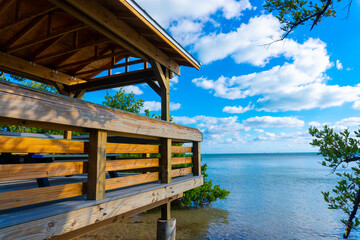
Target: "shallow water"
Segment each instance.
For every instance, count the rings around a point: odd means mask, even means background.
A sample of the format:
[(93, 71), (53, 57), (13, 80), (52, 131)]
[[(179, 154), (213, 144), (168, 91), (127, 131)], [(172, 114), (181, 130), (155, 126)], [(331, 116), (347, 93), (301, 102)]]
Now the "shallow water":
[[(346, 217), (339, 211), (327, 209), (327, 206), (323, 199), (321, 192), (331, 190), (336, 182), (336, 175), (330, 175), (329, 169), (321, 166), (319, 162), (321, 157), (311, 154), (220, 154), (208, 155), (204, 154), (203, 161), (208, 164), (208, 173), (213, 182), (230, 191), (229, 199), (219, 201), (206, 208), (186, 210), (175, 209), (171, 212), (177, 220), (177, 239), (293, 239), (342, 239), (343, 227), (339, 220), (342, 217)], [(125, 222), (112, 225), (85, 236), (79, 239), (154, 239), (156, 232), (156, 220), (159, 216), (159, 210), (154, 210), (127, 220)], [(360, 239), (360, 234), (353, 232), (350, 239)]]

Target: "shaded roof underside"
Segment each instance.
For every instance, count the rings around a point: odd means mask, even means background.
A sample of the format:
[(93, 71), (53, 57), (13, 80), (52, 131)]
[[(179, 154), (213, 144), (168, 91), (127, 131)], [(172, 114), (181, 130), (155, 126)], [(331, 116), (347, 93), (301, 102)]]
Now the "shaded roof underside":
[[(120, 82), (122, 74), (132, 79), (134, 74), (141, 79), (136, 83), (141, 83), (148, 80), (154, 80), (154, 76), (147, 63), (153, 61), (157, 56), (161, 56), (163, 61), (168, 61), (169, 65), (162, 64), (179, 75), (178, 66), (182, 65), (199, 68), (200, 64), (163, 30), (158, 25), (154, 25), (153, 20), (140, 8), (136, 9), (133, 1), (117, 0), (92, 1), (84, 0), (77, 1), (37, 0), (1, 0), (0, 5), (0, 46), (1, 50), (0, 57), (0, 70), (37, 80), (62, 83), (68, 85), (72, 85), (100, 80), (107, 81), (111, 77), (114, 83)], [(124, 38), (119, 37), (116, 31), (119, 26), (128, 30), (128, 32), (122, 33)], [(108, 70), (108, 77), (95, 78), (99, 73)], [(96, 3), (101, 7), (91, 14)], [(38, 76), (38, 80), (31, 71), (34, 71)], [(89, 10), (81, 8), (89, 5)], [(25, 64), (32, 64), (30, 68)], [(66, 74), (58, 77), (58, 74)], [(114, 84), (110, 87), (118, 86)], [(103, 16), (105, 20), (101, 21)]]

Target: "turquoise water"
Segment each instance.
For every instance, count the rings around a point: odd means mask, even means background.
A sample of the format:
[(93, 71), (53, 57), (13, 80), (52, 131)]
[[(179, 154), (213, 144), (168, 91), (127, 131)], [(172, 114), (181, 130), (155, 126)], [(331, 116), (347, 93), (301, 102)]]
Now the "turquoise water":
[[(342, 217), (346, 217), (340, 211), (328, 209), (320, 191), (330, 191), (337, 182), (335, 175), (331, 175), (329, 169), (322, 166), (318, 163), (322, 158), (314, 154), (213, 154), (209, 155), (203, 154), (203, 162), (208, 164), (208, 172), (215, 183), (231, 192), (228, 199), (214, 203), (211, 208), (223, 211), (222, 220), (214, 218), (213, 224), (209, 222), (207, 231), (199, 238), (210, 239), (342, 239), (343, 225), (338, 221)], [(353, 232), (350, 239), (360, 239), (360, 234)]]

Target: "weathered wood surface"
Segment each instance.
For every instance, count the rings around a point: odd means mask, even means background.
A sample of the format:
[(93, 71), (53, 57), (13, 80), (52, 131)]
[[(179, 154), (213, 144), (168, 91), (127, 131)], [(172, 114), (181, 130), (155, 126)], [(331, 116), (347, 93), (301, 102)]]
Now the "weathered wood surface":
[(61, 185), (39, 188), (31, 189), (16, 191), (0, 193), (0, 210), (24, 206), (34, 204), (50, 201), (73, 197), (83, 195), (85, 192), (84, 187), (84, 183), (74, 183), (72, 184)]
[(192, 162), (192, 158), (190, 157), (179, 157), (175, 158), (172, 158), (172, 165), (184, 164), (188, 164)]
[[(7, 223), (7, 227), (0, 229), (0, 239), (44, 239), (69, 232), (89, 225), (101, 221), (105, 220), (130, 211), (170, 197), (181, 193), (202, 185), (204, 181), (202, 177), (183, 178), (190, 179), (168, 184), (153, 184), (154, 188), (150, 190), (145, 186), (140, 186), (143, 190), (135, 194), (133, 193), (126, 196), (113, 193), (113, 197), (105, 199), (99, 202), (93, 202), (92, 206), (82, 208), (78, 206), (77, 210), (73, 210), (55, 215), (57, 209), (53, 206), (46, 207), (48, 217), (40, 218), (45, 209), (37, 211), (37, 216), (32, 216), (33, 219), (38, 219), (24, 222), (24, 219), (31, 219), (22, 213), (23, 220), (18, 218), (16, 223), (12, 222), (13, 226)], [(53, 215), (49, 215), (49, 209), (53, 210)], [(19, 220), (22, 220), (23, 223), (19, 223)]]
[(194, 142), (193, 145), (193, 174), (196, 176), (200, 176), (201, 174), (201, 157), (200, 142)]
[(171, 159), (171, 139), (163, 138), (165, 139), (161, 139), (160, 150), (160, 156), (161, 154), (160, 161), (160, 179), (162, 183), (171, 183), (172, 176), (171, 173), (171, 166), (172, 168)]
[(159, 175), (158, 171), (153, 173), (149, 173), (136, 175), (123, 177), (114, 178), (106, 179), (106, 190), (110, 190), (134, 185), (157, 181), (159, 180)]
[(136, 144), (127, 144), (111, 143), (107, 143), (107, 153), (134, 153), (132, 154), (139, 153), (159, 153), (159, 147), (158, 145), (154, 145)]
[(192, 173), (192, 167), (186, 167), (188, 168), (183, 168), (173, 169), (172, 172), (172, 177), (176, 177), (190, 174)]
[(94, 130), (90, 132), (89, 143), (89, 148), (88, 169), (87, 195), (87, 199), (92, 200), (97, 200), (105, 198), (105, 191), (106, 169), (106, 151), (107, 133), (103, 131)]
[[(75, 162), (66, 162), (44, 163), (18, 164), (0, 164), (0, 181), (10, 181), (30, 179), (52, 177), (71, 175), (75, 175), (80, 174), (87, 173), (87, 161), (77, 161)], [(144, 159), (132, 159), (110, 160), (106, 161), (106, 171), (115, 171), (132, 170), (148, 168), (155, 168), (159, 167), (159, 158), (146, 158)], [(192, 162), (192, 157), (180, 157), (178, 158), (172, 158), (172, 165), (184, 164), (188, 164)]]
[(42, 82), (47, 82), (52, 81), (66, 84), (68, 85), (81, 83), (86, 82), (79, 78), (74, 78), (66, 74), (59, 72), (53, 70), (38, 64), (34, 65), (29, 63), (29, 61), (24, 60), (0, 51), (0, 70), (7, 72), (8, 69), (12, 71), (9, 72), (17, 73), (20, 76), (27, 77), (31, 76), (30, 79), (36, 79)]
[(119, 135), (126, 134), (130, 136), (147, 137), (152, 137), (159, 138), (163, 137), (180, 140), (189, 141), (202, 141), (202, 133), (197, 129), (170, 123), (136, 114), (110, 108), (76, 99), (49, 93), (1, 81), (0, 86), (0, 122), (7, 123), (12, 119), (19, 121), (14, 123), (21, 125), (26, 125), (27, 121), (34, 123), (40, 123), (38, 126), (49, 127), (56, 126), (65, 130), (78, 130), (87, 131), (87, 129), (95, 129), (107, 131), (111, 134)]

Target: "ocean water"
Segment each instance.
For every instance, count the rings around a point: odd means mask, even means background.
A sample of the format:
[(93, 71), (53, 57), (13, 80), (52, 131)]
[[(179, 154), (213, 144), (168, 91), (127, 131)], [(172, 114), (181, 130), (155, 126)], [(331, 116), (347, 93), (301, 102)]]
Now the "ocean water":
[[(202, 155), (204, 163), (208, 164), (208, 173), (213, 182), (230, 191), (228, 199), (219, 201), (206, 208), (186, 210), (182, 209), (174, 209), (172, 213), (177, 220), (177, 239), (250, 239), (254, 240), (281, 239), (341, 239), (345, 228), (339, 219), (346, 216), (340, 211), (328, 209), (320, 191), (330, 191), (337, 182), (336, 175), (330, 174), (330, 169), (320, 165), (321, 157), (314, 154), (206, 154)], [(156, 220), (159, 216), (159, 210), (154, 210), (127, 220), (123, 223), (113, 225), (88, 235), (80, 239), (155, 239)], [(360, 239), (360, 234), (354, 231), (349, 239)]]

